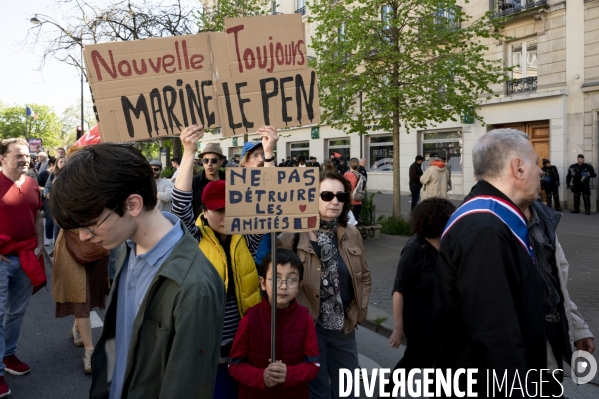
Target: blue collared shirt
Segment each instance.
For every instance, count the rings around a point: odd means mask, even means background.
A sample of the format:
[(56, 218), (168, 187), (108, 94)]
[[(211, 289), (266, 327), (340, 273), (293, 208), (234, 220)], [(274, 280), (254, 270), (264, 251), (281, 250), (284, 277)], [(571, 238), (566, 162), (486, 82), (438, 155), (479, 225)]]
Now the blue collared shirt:
[(163, 216), (167, 218), (174, 226), (154, 247), (144, 254), (136, 256), (136, 244), (130, 240), (126, 241), (131, 250), (128, 261), (123, 265), (120, 275), (117, 308), (115, 345), (116, 343), (116, 363), (110, 391), (110, 399), (117, 399), (121, 397), (130, 342), (134, 321), (145, 297), (156, 274), (164, 262), (170, 255), (175, 245), (183, 238), (184, 232), (180, 220), (172, 214), (162, 211)]

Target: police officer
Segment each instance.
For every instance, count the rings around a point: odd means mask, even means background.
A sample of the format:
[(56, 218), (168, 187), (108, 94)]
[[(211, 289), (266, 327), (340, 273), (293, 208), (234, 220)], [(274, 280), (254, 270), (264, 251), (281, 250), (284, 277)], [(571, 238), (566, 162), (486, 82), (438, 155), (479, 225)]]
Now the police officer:
[(542, 170), (546, 173), (541, 181), (542, 187), (546, 194), (547, 206), (552, 207), (552, 195), (555, 203), (555, 211), (561, 211), (559, 195), (558, 188), (560, 185), (560, 179), (559, 174), (556, 167), (552, 165), (548, 159), (543, 159), (543, 166)]
[(584, 154), (579, 154), (577, 163), (570, 165), (567, 178), (566, 180), (568, 188), (571, 188), (574, 196), (574, 209), (571, 213), (580, 213), (580, 195), (582, 193), (586, 215), (590, 215), (590, 210), (591, 206), (590, 201), (590, 178), (597, 177), (594, 169), (591, 165), (584, 163)]

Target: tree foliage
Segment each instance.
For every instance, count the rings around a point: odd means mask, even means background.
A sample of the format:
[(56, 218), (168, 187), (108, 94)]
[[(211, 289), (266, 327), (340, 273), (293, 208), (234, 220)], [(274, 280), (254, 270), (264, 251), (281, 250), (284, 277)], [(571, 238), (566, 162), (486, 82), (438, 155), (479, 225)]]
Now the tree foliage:
[(271, 4), (271, 0), (221, 0), (213, 2), (214, 6), (204, 6), (202, 11), (198, 16), (198, 25), (201, 31), (211, 31), (220, 32), (224, 31), (224, 22), (225, 18), (243, 17), (265, 15), (272, 13)]
[(314, 65), (319, 74), (320, 102), (323, 109), (322, 119), (334, 127), (349, 133), (355, 132), (366, 134), (365, 125), (379, 125), (381, 130), (393, 132), (394, 154), (393, 176), (394, 190), (394, 216), (401, 216), (399, 190), (399, 130), (402, 123), (406, 129), (422, 128), (449, 120), (457, 121), (461, 114), (472, 113), (480, 96), (493, 96), (491, 86), (506, 79), (506, 70), (500, 62), (486, 57), (488, 49), (482, 42), (487, 39), (500, 40), (500, 20), (491, 19), (489, 12), (476, 21), (471, 19), (451, 0), (366, 0), (359, 2), (316, 0), (310, 4), (311, 22), (318, 24), (311, 43), (316, 55)]
[[(81, 125), (81, 103), (79, 101), (64, 110), (60, 118), (61, 128), (61, 145), (66, 146), (73, 144), (76, 140), (77, 126)], [(84, 133), (96, 124), (95, 116), (93, 110), (93, 104), (91, 100), (87, 100), (84, 104)]]
[(61, 126), (59, 118), (50, 106), (35, 104), (29, 104), (29, 106), (37, 115), (37, 119), (29, 117), (26, 124), (26, 117), (25, 106), (18, 106), (8, 107), (0, 110), (0, 138), (27, 137), (26, 130), (29, 138), (38, 138), (42, 139), (44, 148), (55, 148), (61, 145)]

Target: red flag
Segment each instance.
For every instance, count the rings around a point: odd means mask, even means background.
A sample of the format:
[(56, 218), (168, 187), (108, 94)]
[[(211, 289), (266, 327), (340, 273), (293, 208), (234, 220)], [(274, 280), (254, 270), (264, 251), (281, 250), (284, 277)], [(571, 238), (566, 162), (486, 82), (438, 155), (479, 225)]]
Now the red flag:
[(77, 146), (85, 146), (97, 144), (101, 143), (100, 135), (99, 130), (97, 125), (94, 125), (89, 131), (84, 134), (76, 141), (74, 145)]

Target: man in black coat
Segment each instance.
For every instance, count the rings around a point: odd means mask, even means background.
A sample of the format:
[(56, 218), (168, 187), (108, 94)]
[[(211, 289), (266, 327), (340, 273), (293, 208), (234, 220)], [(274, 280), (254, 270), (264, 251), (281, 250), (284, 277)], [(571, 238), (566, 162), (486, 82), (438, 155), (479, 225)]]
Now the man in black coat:
[[(437, 281), (435, 295), (435, 327), (438, 334), (436, 366), (441, 369), (478, 368), (478, 385), (474, 388), (481, 394), (486, 392), (487, 370), (492, 370), (501, 378), (506, 372), (509, 387), (518, 376), (523, 384), (538, 383), (540, 372), (531, 373), (526, 380), (528, 370), (547, 368), (547, 340), (543, 296), (543, 280), (536, 266), (523, 212), (538, 198), (540, 187), (539, 181), (542, 171), (537, 164), (538, 158), (526, 134), (512, 129), (498, 129), (486, 133), (473, 148), (474, 174), (477, 182), (463, 204), (450, 219), (441, 241), (437, 266)], [(501, 397), (507, 396), (502, 390)], [(469, 207), (476, 208), (466, 212)]]
[(584, 162), (585, 160), (583, 154), (579, 154), (578, 157), (577, 163), (570, 165), (566, 179), (567, 187), (572, 189), (574, 200), (574, 208), (571, 213), (580, 213), (580, 197), (582, 193), (586, 216), (590, 214), (591, 207), (590, 198), (590, 178), (594, 178), (597, 176), (592, 166)]
[(423, 174), (422, 168), (421, 166), (424, 159), (422, 155), (417, 155), (415, 158), (415, 162), (410, 166), (409, 173), (409, 185), (410, 191), (412, 195), (411, 206), (411, 210), (417, 205), (420, 198), (420, 192), (423, 185), (420, 181), (420, 178)]
[(545, 174), (541, 181), (541, 185), (546, 195), (547, 206), (551, 208), (552, 206), (552, 195), (555, 203), (555, 210), (562, 212), (560, 204), (559, 193), (558, 188), (560, 185), (560, 179), (559, 174), (556, 167), (552, 165), (548, 159), (543, 159), (543, 167), (542, 169)]
[(312, 156), (310, 156), (308, 164), (308, 166), (315, 167), (319, 168), (319, 171), (321, 168), (320, 163), (317, 162), (316, 157)]
[(339, 162), (339, 163), (336, 167), (337, 171), (342, 175), (346, 173), (349, 169), (344, 159), (340, 159)]

